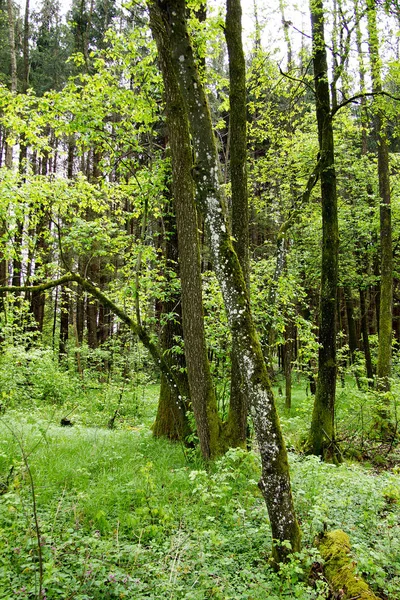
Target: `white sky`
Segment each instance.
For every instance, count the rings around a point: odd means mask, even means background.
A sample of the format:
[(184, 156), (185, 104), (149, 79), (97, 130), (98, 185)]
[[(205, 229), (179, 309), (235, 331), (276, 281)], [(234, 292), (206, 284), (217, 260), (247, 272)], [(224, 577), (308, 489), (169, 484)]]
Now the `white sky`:
[[(264, 29), (263, 39), (263, 43), (266, 48), (277, 48), (282, 50), (277, 54), (285, 55), (286, 51), (284, 41), (281, 23), (281, 16), (279, 8), (279, 0), (256, 0), (257, 4), (258, 18), (260, 26)], [(291, 8), (285, 8), (285, 18), (293, 23), (296, 28), (302, 31), (304, 30), (309, 34), (309, 27), (308, 0), (296, 0), (298, 1), (288, 3), (284, 1), (284, 5), (289, 4)], [(254, 31), (254, 0), (242, 0), (243, 24), (244, 36), (247, 41)], [(291, 36), (293, 39), (294, 48), (299, 48), (301, 43), (301, 35), (292, 30)], [(61, 7), (64, 14), (69, 10), (72, 0), (60, 0)], [(32, 11), (38, 8), (41, 4), (41, 0), (30, 0), (30, 10)], [(26, 0), (17, 0), (23, 12)], [(217, 4), (221, 5), (225, 0), (212, 0)], [(246, 43), (249, 45), (250, 41)]]

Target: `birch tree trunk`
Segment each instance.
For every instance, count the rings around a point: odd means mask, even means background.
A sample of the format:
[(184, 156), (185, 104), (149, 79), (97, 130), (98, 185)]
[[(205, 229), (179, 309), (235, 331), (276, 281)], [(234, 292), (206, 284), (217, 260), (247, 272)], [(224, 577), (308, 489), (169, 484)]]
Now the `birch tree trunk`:
[[(249, 391), (249, 400), (260, 451), (262, 470), (260, 486), (267, 505), (272, 529), (274, 559), (278, 562), (284, 561), (290, 551), (280, 543), (289, 540), (292, 552), (300, 549), (300, 533), (294, 510), (290, 481), (287, 455), (269, 379), (260, 344), (253, 324), (246, 284), (238, 258), (232, 246), (231, 233), (228, 229), (225, 204), (219, 177), (219, 161), (206, 96), (197, 71), (187, 30), (186, 17), (186, 6), (184, 0), (172, 0), (164, 2), (149, 0), (150, 22), (152, 32), (157, 44), (166, 94), (168, 115), (174, 112), (179, 115), (180, 135), (179, 149), (184, 146), (191, 153), (189, 127), (195, 156), (195, 163), (192, 171), (196, 185), (196, 203), (203, 216), (209, 239), (213, 263), (221, 288), (230, 327), (237, 341), (238, 367)], [(175, 174), (180, 170), (179, 154), (174, 152), (172, 141), (177, 133), (170, 128), (171, 155)]]

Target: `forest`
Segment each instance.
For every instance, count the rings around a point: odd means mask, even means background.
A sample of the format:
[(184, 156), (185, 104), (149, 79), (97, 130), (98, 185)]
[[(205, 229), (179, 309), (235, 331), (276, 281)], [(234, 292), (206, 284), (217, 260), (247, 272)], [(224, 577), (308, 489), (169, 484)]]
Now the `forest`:
[(141, 599), (356, 600), (400, 598), (400, 255), (400, 7), (397, 0), (312, 0), (308, 2), (241, 0), (126, 0), (73, 0), (67, 6), (55, 0), (0, 1), (0, 599), (70, 600)]

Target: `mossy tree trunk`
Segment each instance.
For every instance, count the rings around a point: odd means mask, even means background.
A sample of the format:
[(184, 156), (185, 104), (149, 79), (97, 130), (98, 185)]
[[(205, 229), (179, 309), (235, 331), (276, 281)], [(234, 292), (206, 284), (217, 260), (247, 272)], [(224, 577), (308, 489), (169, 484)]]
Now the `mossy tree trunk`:
[[(219, 177), (219, 163), (209, 110), (204, 90), (198, 74), (187, 30), (186, 17), (186, 6), (184, 0), (173, 0), (166, 2), (150, 0), (148, 4), (150, 10), (152, 31), (157, 43), (167, 97), (167, 101), (177, 103), (172, 108), (180, 112), (182, 119), (180, 147), (187, 147), (190, 152), (190, 137), (188, 128), (183, 126), (183, 122), (189, 120), (195, 158), (193, 173), (196, 185), (196, 203), (203, 216), (209, 239), (213, 263), (221, 288), (230, 327), (237, 342), (238, 365), (249, 392), (249, 400), (262, 460), (262, 474), (260, 484), (269, 512), (273, 539), (279, 542), (286, 540), (290, 541), (292, 552), (300, 548), (300, 533), (294, 510), (286, 450), (282, 435), (273, 395), (259, 341), (253, 324), (246, 284), (238, 258), (232, 246), (231, 233), (228, 229), (225, 204)], [(279, 543), (273, 544), (273, 554), (276, 561), (284, 561), (290, 551)]]
[(81, 291), (85, 292), (102, 304), (127, 325), (132, 333), (137, 336), (144, 346), (149, 352), (157, 366), (167, 379), (171, 388), (176, 388), (179, 392), (180, 397), (185, 393), (186, 385), (186, 379), (178, 369), (174, 368), (168, 363), (160, 350), (159, 346), (154, 343), (150, 334), (147, 329), (135, 322), (128, 314), (109, 298), (96, 286), (80, 275), (76, 273), (69, 272), (58, 279), (46, 282), (38, 285), (26, 286), (0, 286), (0, 294), (8, 292), (14, 293), (27, 292), (36, 292), (40, 293), (58, 286), (63, 286), (71, 282), (77, 283)]
[(361, 331), (365, 361), (366, 372), (368, 380), (368, 386), (371, 387), (373, 386), (373, 381), (374, 375), (371, 356), (370, 346), (369, 341), (368, 318), (368, 310), (366, 304), (366, 292), (361, 286), (359, 290), (360, 301), (361, 323)]
[[(380, 274), (379, 334), (377, 372), (377, 386), (380, 391), (389, 391), (390, 383), (392, 356), (392, 317), (393, 295), (393, 263), (390, 184), (388, 147), (385, 127), (378, 106), (374, 121), (374, 128), (377, 140), (378, 172), (380, 203), (380, 247), (381, 251)], [(372, 86), (374, 93), (378, 94), (382, 93), (381, 69), (375, 0), (367, 0), (368, 31)], [(382, 414), (383, 419), (389, 415)]]
[[(242, 41), (242, 33), (241, 20), (242, 14), (240, 0), (227, 0), (226, 7), (225, 35), (229, 58), (229, 74), (230, 88), (229, 92), (230, 110), (229, 117), (230, 139), (230, 172), (232, 195), (232, 234), (234, 239), (233, 244), (241, 266), (247, 287), (249, 288), (249, 226), (248, 203), (247, 174), (247, 120), (246, 97), (246, 69)], [(225, 432), (226, 443), (232, 446), (245, 446), (247, 433), (248, 395), (245, 381), (242, 377), (238, 365), (237, 349), (238, 343), (234, 336), (232, 340), (231, 363), (231, 384), (229, 409)]]
[(219, 451), (220, 426), (215, 395), (209, 365), (205, 339), (200, 260), (197, 213), (194, 197), (194, 188), (192, 176), (192, 151), (190, 141), (189, 127), (185, 109), (176, 79), (170, 76), (173, 70), (171, 53), (166, 46), (166, 38), (162, 34), (162, 26), (158, 12), (153, 4), (150, 7), (150, 25), (159, 50), (159, 61), (164, 80), (166, 101), (168, 133), (172, 164), (172, 189), (177, 222), (183, 325), (185, 354), (188, 373), (191, 400), (202, 454), (207, 459), (217, 455)]
[[(182, 314), (182, 308), (178, 293), (170, 293), (169, 297), (163, 302), (161, 309), (161, 329), (159, 337), (161, 350), (166, 361), (170, 363), (171, 368), (180, 368), (182, 373), (182, 381), (184, 385), (184, 389), (179, 390), (169, 384), (167, 377), (161, 372), (160, 391), (156, 418), (152, 429), (154, 437), (166, 437), (172, 440), (184, 441), (190, 432), (187, 411), (186, 399), (190, 397), (189, 386), (186, 373), (186, 363), (184, 354), (178, 356), (175, 352), (171, 358), (171, 348), (177, 344), (177, 338), (183, 339)], [(176, 220), (170, 209), (164, 217), (164, 227), (168, 233), (165, 244), (165, 257), (168, 267), (177, 271), (179, 257), (178, 250), (178, 241), (176, 229)], [(174, 314), (174, 319), (169, 318), (163, 323), (162, 314), (167, 315)], [(179, 399), (182, 391), (183, 402)]]
[(337, 367), (336, 360), (338, 255), (338, 226), (336, 180), (334, 160), (334, 146), (327, 62), (324, 34), (324, 12), (322, 0), (311, 0), (310, 6), (311, 16), (316, 109), (319, 139), (322, 218), (322, 248), (319, 347), (318, 378), (309, 441), (311, 452), (328, 460), (336, 460), (337, 448), (335, 441), (335, 426), (334, 422)]

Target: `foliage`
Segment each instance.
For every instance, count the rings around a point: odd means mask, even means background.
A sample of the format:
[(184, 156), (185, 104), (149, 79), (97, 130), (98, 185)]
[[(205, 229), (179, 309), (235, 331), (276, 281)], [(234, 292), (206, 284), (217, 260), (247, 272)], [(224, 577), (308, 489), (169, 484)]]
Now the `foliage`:
[(349, 533), (359, 569), (373, 585), (394, 600), (400, 589), (399, 505), (400, 490), (397, 472), (370, 472), (356, 465), (330, 466), (314, 458), (291, 457), (293, 486), (304, 537), (304, 549), (277, 573), (268, 566), (269, 530), (266, 508), (258, 488), (259, 467), (257, 455), (240, 450), (231, 450), (207, 470), (200, 464), (188, 464), (180, 446), (151, 438), (147, 430), (129, 429), (110, 432), (104, 429), (78, 427), (63, 429), (44, 420), (34, 408), (28, 418), (20, 412), (8, 411), (1, 421), (0, 473), (3, 493), (0, 504), (1, 549), (0, 572), (0, 597), (8, 598), (10, 589), (16, 597), (27, 598), (36, 590), (38, 571), (37, 552), (35, 548), (31, 494), (17, 439), (23, 444), (35, 482), (44, 566), (44, 584), (47, 598), (65, 598), (72, 594), (79, 598), (208, 598), (279, 599), (284, 598), (321, 599), (329, 597), (324, 580), (308, 583), (309, 568), (321, 559), (312, 547), (314, 537), (325, 528), (342, 527)]

